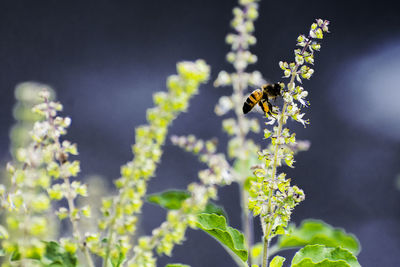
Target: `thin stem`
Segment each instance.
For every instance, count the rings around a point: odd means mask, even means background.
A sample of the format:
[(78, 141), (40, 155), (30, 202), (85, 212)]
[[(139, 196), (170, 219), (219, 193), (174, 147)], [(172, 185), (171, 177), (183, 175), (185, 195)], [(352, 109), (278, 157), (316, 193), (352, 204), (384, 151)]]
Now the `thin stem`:
[[(81, 246), (82, 240), (82, 236), (80, 232), (77, 220), (75, 213), (75, 208), (74, 199), (75, 197), (72, 190), (70, 182), (69, 177), (64, 177), (64, 182), (67, 188), (67, 191), (65, 196), (67, 200), (69, 212), (69, 217), (72, 225), (74, 237), (78, 240), (78, 244), (80, 245), (83, 252), (85, 256), (87, 263), (89, 267), (95, 267), (95, 266), (86, 245)], [(47, 105), (48, 109), (48, 119), (49, 123), (54, 130), (56, 130), (56, 126), (54, 122), (54, 118), (51, 113), (51, 109), (49, 103), (49, 99), (45, 97), (44, 101)], [(57, 147), (60, 148), (62, 147), (58, 138), (55, 138), (54, 141)], [(62, 159), (58, 159), (60, 166), (66, 162)]]
[[(263, 262), (262, 267), (266, 267), (268, 263), (269, 250), (269, 246), (271, 239), (270, 235), (271, 235), (273, 228), (273, 223), (276, 218), (276, 214), (274, 214), (276, 207), (272, 207), (272, 200), (274, 189), (271, 184), (276, 183), (276, 178), (278, 163), (278, 153), (281, 146), (281, 138), (283, 125), (286, 124), (286, 112), (289, 104), (289, 102), (284, 101), (284, 106), (283, 104), (282, 110), (279, 115), (278, 123), (278, 127), (277, 134), (274, 147), (274, 157), (271, 176), (271, 181), (272, 182), (268, 183), (269, 187), (268, 201), (267, 205), (266, 218), (267, 222), (263, 230), (264, 236), (264, 241)], [(287, 87), (288, 87), (288, 92), (292, 95), (295, 85), (295, 78), (299, 75), (298, 70), (300, 63), (296, 63), (294, 67), (291, 70), (291, 77)], [(304, 46), (299, 55), (303, 56), (305, 52), (312, 42), (311, 33), (310, 33)], [(319, 27), (323, 28), (328, 21), (326, 21)], [(262, 225), (265, 225), (265, 219), (261, 218)], [(276, 249), (276, 247), (273, 248)]]
[[(244, 150), (246, 150), (246, 142), (245, 140), (246, 136), (245, 127), (245, 118), (240, 107), (241, 107), (243, 96), (243, 90), (246, 89), (242, 87), (242, 82), (243, 70), (237, 69), (238, 81), (234, 86), (234, 93), (237, 97), (234, 99), (238, 99), (239, 102), (235, 104), (235, 114), (237, 118), (239, 131), (237, 135)], [(239, 187), (241, 199), (242, 227), (247, 243), (248, 249), (250, 250), (253, 244), (253, 238), (252, 217), (248, 210), (247, 204), (248, 196), (246, 191), (243, 185), (244, 181), (240, 180), (239, 183)], [(251, 256), (249, 256), (248, 260), (248, 264), (250, 267), (252, 263)], [(243, 50), (240, 46), (239, 51)]]
[(115, 223), (116, 217), (114, 216), (111, 221), (110, 224), (108, 232), (107, 242), (106, 247), (106, 254), (104, 259), (103, 264), (104, 267), (108, 267), (108, 260), (110, 256), (111, 244), (113, 237), (113, 228)]
[[(280, 146), (279, 141), (280, 143), (280, 137), (282, 133), (282, 129), (284, 124), (284, 119), (288, 103), (284, 101), (284, 104), (278, 120), (278, 133), (276, 137), (276, 141), (274, 149), (274, 158), (272, 170), (271, 180), (275, 182), (277, 170), (278, 157), (278, 153)], [(263, 263), (262, 267), (266, 267), (268, 263), (268, 248), (270, 241), (270, 236), (272, 225), (269, 219), (264, 234), (264, 242)], [(272, 214), (272, 209), (271, 202), (273, 194), (273, 189), (274, 188), (270, 187), (268, 200), (267, 211), (268, 214)], [(297, 72), (298, 65), (296, 65), (292, 73), (291, 79), (288, 85), (289, 88), (294, 82)], [(304, 50), (301, 52), (304, 53)]]
[[(247, 201), (248, 199), (248, 194), (246, 190), (244, 189), (244, 185), (243, 183), (239, 183), (239, 187), (241, 198), (241, 209), (242, 213), (241, 215), (242, 223), (242, 227), (247, 243), (248, 250), (251, 251), (251, 248), (253, 244), (253, 218), (250, 213), (248, 209)], [(249, 267), (250, 265), (251, 267), (252, 263), (251, 255), (249, 255), (248, 261)]]
[[(74, 201), (74, 197), (72, 193), (72, 189), (70, 183), (69, 178), (64, 178), (64, 181), (67, 187), (67, 191), (66, 198), (68, 203), (69, 209), (69, 215), (73, 228), (73, 235), (77, 238), (79, 243), (83, 242), (82, 241), (82, 237), (80, 231), (78, 227), (77, 219), (76, 219), (74, 214), (75, 208)], [(84, 254), (87, 262), (88, 266), (92, 267), (96, 267), (95, 266), (88, 250), (86, 246), (84, 245), (83, 244), (82, 249)]]

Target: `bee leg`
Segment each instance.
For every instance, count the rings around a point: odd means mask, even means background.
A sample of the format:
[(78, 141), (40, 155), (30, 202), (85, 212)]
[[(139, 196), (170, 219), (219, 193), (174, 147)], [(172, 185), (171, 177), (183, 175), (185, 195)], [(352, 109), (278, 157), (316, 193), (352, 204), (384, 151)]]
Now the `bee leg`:
[(268, 102), (268, 109), (269, 107), (268, 114), (272, 116), (273, 112), (274, 113), (272, 109), (272, 105), (268, 100), (267, 104)]
[(268, 110), (268, 115), (269, 115), (275, 118), (276, 119), (278, 118), (276, 117), (278, 114), (278, 113), (273, 111), (273, 107), (271, 103), (269, 102), (268, 101), (269, 112)]

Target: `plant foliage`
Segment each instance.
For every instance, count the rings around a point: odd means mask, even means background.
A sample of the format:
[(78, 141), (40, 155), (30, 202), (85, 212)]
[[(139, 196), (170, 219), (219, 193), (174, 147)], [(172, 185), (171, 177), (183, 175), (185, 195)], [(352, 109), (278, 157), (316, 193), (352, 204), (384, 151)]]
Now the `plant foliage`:
[(241, 258), (243, 262), (247, 261), (248, 256), (248, 252), (246, 248), (244, 236), (241, 232), (231, 227), (227, 226), (226, 221), (224, 217), (213, 214), (199, 214), (196, 219), (196, 226), (206, 232), (219, 241), (219, 242), (227, 247), (234, 253)]

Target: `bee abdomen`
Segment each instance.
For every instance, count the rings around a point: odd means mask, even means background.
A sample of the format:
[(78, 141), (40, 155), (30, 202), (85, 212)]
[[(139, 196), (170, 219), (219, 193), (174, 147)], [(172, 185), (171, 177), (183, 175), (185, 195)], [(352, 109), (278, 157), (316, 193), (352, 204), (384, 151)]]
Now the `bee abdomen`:
[(243, 106), (243, 113), (246, 114), (259, 102), (262, 97), (262, 93), (261, 90), (257, 89), (258, 90), (253, 91), (250, 95), (246, 100)]
[(254, 104), (250, 103), (250, 104), (246, 101), (243, 106), (243, 113), (246, 114), (254, 107)]

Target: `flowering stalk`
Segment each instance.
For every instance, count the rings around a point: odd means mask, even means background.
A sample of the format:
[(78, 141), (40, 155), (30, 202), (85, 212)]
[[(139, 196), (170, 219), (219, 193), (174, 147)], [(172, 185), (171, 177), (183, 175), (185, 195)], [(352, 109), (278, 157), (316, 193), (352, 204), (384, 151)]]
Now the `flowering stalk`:
[(72, 225), (72, 231), (74, 239), (62, 238), (60, 241), (67, 251), (73, 254), (79, 247), (84, 254), (88, 266), (95, 267), (87, 248), (84, 243), (78, 224), (81, 214), (87, 217), (91, 216), (89, 207), (77, 208), (74, 202), (78, 195), (87, 196), (87, 186), (77, 181), (71, 183), (70, 178), (78, 175), (80, 171), (80, 163), (76, 160), (72, 162), (68, 161), (69, 155), (78, 155), (76, 144), (72, 144), (68, 141), (60, 142), (60, 136), (66, 134), (66, 128), (68, 128), (71, 122), (69, 117), (64, 118), (57, 116), (57, 111), (62, 111), (62, 105), (58, 103), (49, 102), (49, 92), (43, 91), (42, 96), (45, 102), (34, 107), (34, 111), (39, 114), (43, 115), (46, 119), (43, 123), (38, 123), (34, 125), (38, 128), (42, 128), (43, 132), (39, 135), (34, 135), (34, 139), (48, 145), (48, 152), (51, 159), (47, 165), (47, 169), (49, 176), (55, 179), (62, 179), (62, 184), (58, 183), (47, 189), (50, 198), (56, 200), (67, 199), (68, 209), (61, 207), (57, 213), (60, 219), (68, 217)]
[(196, 215), (203, 211), (210, 199), (216, 199), (217, 195), (217, 186), (230, 184), (231, 178), (230, 167), (223, 154), (215, 154), (216, 149), (214, 141), (206, 141), (198, 140), (193, 136), (183, 137), (173, 136), (171, 139), (173, 143), (190, 152), (199, 155), (201, 161), (207, 164), (209, 168), (199, 172), (199, 178), (202, 183), (192, 183), (188, 185), (188, 190), (190, 197), (186, 199), (178, 210), (169, 210), (167, 216), (167, 220), (161, 224), (162, 225), (152, 231), (152, 235), (139, 238), (138, 245), (134, 247), (135, 256), (128, 263), (128, 267), (139, 267), (143, 266), (150, 267), (156, 266), (156, 260), (152, 253), (155, 248), (158, 254), (164, 254), (170, 256), (173, 248), (175, 244), (180, 244), (184, 239), (185, 233), (188, 226), (195, 228)]
[[(259, 132), (259, 125), (257, 119), (249, 119), (245, 117), (242, 111), (244, 93), (247, 89), (249, 85), (256, 86), (260, 86), (265, 82), (258, 70), (251, 73), (246, 72), (247, 65), (256, 63), (257, 57), (249, 51), (249, 46), (256, 44), (256, 39), (253, 34), (254, 30), (254, 22), (258, 16), (258, 0), (239, 0), (240, 6), (233, 9), (234, 16), (231, 25), (237, 33), (227, 34), (226, 42), (231, 45), (231, 51), (227, 55), (227, 60), (232, 63), (235, 69), (235, 73), (220, 72), (214, 84), (216, 87), (229, 85), (233, 87), (233, 92), (231, 96), (227, 96), (221, 97), (215, 110), (216, 114), (222, 116), (232, 109), (236, 117), (223, 120), (223, 128), (231, 137), (228, 144), (228, 153), (229, 157), (235, 159), (235, 166), (249, 165), (252, 157), (259, 148), (254, 143), (252, 140), (247, 139), (247, 135), (250, 131)], [(248, 192), (244, 187), (244, 183), (250, 174), (236, 171), (235, 177), (239, 187), (241, 201), (242, 221), (242, 229), (246, 238), (248, 248), (252, 248), (253, 240), (252, 217), (249, 212), (247, 205)], [(251, 265), (251, 258), (249, 258), (249, 265)]]
[(309, 36), (300, 35), (297, 40), (297, 45), (303, 48), (295, 50), (295, 62), (289, 64), (285, 62), (278, 63), (284, 72), (284, 77), (290, 78), (287, 89), (283, 91), (283, 106), (280, 112), (276, 106), (274, 111), (278, 111), (277, 120), (272, 116), (266, 124), (269, 125), (275, 125), (272, 132), (267, 129), (264, 130), (264, 136), (271, 139), (271, 145), (266, 149), (258, 153), (259, 157), (264, 159), (264, 163), (256, 168), (254, 174), (258, 177), (256, 181), (252, 182), (251, 191), (251, 195), (249, 199), (249, 207), (253, 212), (254, 215), (260, 215), (261, 222), (264, 236), (263, 239), (264, 244), (263, 261), (262, 266), (267, 267), (269, 253), (268, 249), (271, 240), (274, 236), (285, 233), (285, 229), (290, 219), (291, 213), (294, 207), (304, 200), (304, 192), (296, 186), (290, 186), (290, 179), (287, 179), (285, 173), (277, 174), (277, 168), (282, 165), (283, 160), (288, 167), (293, 167), (294, 159), (294, 152), (293, 147), (296, 143), (295, 134), (291, 134), (288, 128), (284, 128), (289, 117), (305, 125), (309, 123), (308, 120), (303, 120), (304, 113), (301, 113), (301, 108), (294, 100), (298, 101), (303, 106), (307, 105), (305, 98), (308, 94), (301, 85), (296, 86), (295, 81), (301, 83), (303, 79), (309, 79), (314, 71), (304, 63), (313, 64), (314, 60), (314, 51), (320, 50), (320, 44), (314, 40), (323, 38), (323, 32), (328, 32), (328, 28), (329, 22), (319, 19), (311, 27)]
[[(13, 157), (12, 163), (7, 163), (7, 171), (10, 178), (3, 181), (8, 186), (7, 190), (5, 185), (0, 185), (0, 202), (4, 216), (2, 216), (8, 228), (1, 226), (0, 236), (2, 240), (2, 248), (6, 250), (7, 254), (12, 255), (18, 252), (20, 253), (20, 259), (29, 258), (35, 255), (41, 255), (45, 248), (38, 238), (50, 238), (54, 236), (56, 225), (49, 206), (49, 200), (43, 192), (49, 181), (45, 173), (43, 166), (38, 167), (34, 170), (26, 164), (27, 152), (31, 150), (37, 151), (38, 147), (34, 149), (32, 143), (30, 132), (35, 122), (44, 118), (32, 112), (32, 107), (42, 101), (38, 96), (44, 85), (33, 83), (20, 83), (15, 90), (15, 96), (17, 100), (13, 110), (13, 114), (16, 121), (10, 132), (11, 145), (10, 150)], [(37, 179), (31, 179), (39, 173), (41, 178)], [(49, 89), (52, 97), (54, 96), (53, 90)]]
[[(19, 244), (11, 247), (14, 254), (22, 250), (25, 254), (16, 259), (40, 259), (44, 254), (45, 243), (39, 242), (39, 238), (44, 238), (47, 230), (47, 221), (53, 218), (38, 217), (38, 215), (50, 209), (50, 199), (59, 200), (66, 197), (70, 209), (61, 208), (58, 214), (61, 219), (69, 217), (73, 227), (74, 240), (61, 239), (61, 243), (66, 251), (74, 254), (79, 246), (86, 257), (88, 266), (94, 266), (87, 249), (83, 244), (77, 221), (80, 215), (88, 215), (88, 210), (75, 208), (74, 199), (79, 195), (85, 195), (86, 186), (75, 181), (70, 184), (70, 177), (75, 176), (80, 172), (79, 161), (68, 162), (69, 155), (77, 155), (76, 146), (67, 141), (60, 142), (60, 137), (65, 134), (71, 121), (69, 117), (64, 118), (57, 116), (57, 112), (62, 110), (62, 104), (49, 101), (50, 95), (49, 91), (41, 91), (42, 102), (34, 106), (33, 110), (38, 116), (39, 120), (34, 123), (33, 129), (30, 133), (32, 140), (28, 147), (17, 149), (17, 158), (22, 164), (8, 165), (8, 170), (11, 176), (12, 189), (8, 194), (9, 210), (18, 213), (23, 212), (25, 216), (21, 223), (15, 222), (16, 226), (20, 228), (25, 235), (38, 236), (36, 245), (25, 248)], [(63, 179), (63, 183), (51, 185), (53, 179)], [(32, 224), (26, 219), (31, 216), (33, 220)], [(35, 190), (25, 191), (24, 186)], [(5, 245), (6, 249), (10, 249), (9, 245)], [(30, 194), (35, 194), (34, 198)]]
[(178, 75), (173, 75), (168, 78), (167, 84), (169, 91), (154, 94), (154, 102), (156, 106), (147, 111), (147, 118), (148, 124), (137, 128), (135, 137), (136, 142), (132, 149), (134, 155), (134, 159), (121, 167), (121, 176), (115, 183), (119, 191), (118, 195), (112, 198), (107, 198), (103, 199), (102, 210), (104, 218), (99, 224), (100, 229), (107, 231), (106, 244), (104, 248), (98, 247), (93, 244), (93, 251), (104, 258), (104, 266), (108, 266), (110, 260), (113, 261), (125, 257), (131, 247), (129, 235), (135, 231), (138, 218), (143, 202), (143, 198), (146, 193), (148, 180), (153, 177), (157, 164), (160, 160), (162, 153), (161, 146), (164, 144), (167, 133), (168, 127), (180, 112), (186, 111), (190, 98), (198, 92), (198, 87), (208, 79), (209, 73), (209, 67), (202, 59), (195, 62), (181, 62), (177, 64)]

